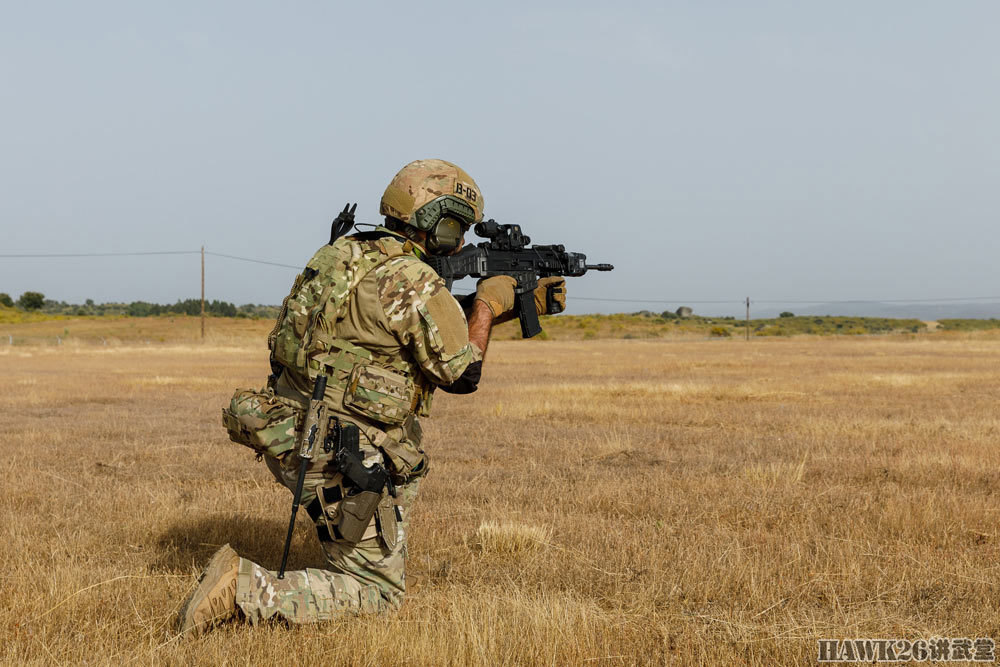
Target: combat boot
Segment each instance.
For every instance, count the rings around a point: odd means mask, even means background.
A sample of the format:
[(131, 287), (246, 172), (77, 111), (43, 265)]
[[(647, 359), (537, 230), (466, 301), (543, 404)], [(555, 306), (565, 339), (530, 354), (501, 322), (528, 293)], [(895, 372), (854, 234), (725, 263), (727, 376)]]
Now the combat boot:
[(237, 609), (235, 599), (240, 556), (227, 544), (215, 553), (198, 580), (198, 585), (181, 608), (176, 627), (178, 633), (190, 633), (195, 636), (201, 635), (214, 625), (235, 615)]

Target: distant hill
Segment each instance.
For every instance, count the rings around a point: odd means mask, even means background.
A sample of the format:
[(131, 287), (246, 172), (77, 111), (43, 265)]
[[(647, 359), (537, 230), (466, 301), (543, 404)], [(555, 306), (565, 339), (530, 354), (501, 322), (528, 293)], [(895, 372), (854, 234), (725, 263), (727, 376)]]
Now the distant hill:
[(783, 311), (793, 312), (797, 315), (869, 317), (892, 318), (914, 318), (924, 320), (935, 320), (951, 318), (962, 319), (984, 319), (1000, 317), (1000, 302), (962, 303), (916, 303), (906, 304), (859, 301), (853, 302), (819, 303), (814, 305), (800, 304), (790, 304), (785, 307), (770, 307), (752, 308), (752, 316), (757, 317), (774, 317)]

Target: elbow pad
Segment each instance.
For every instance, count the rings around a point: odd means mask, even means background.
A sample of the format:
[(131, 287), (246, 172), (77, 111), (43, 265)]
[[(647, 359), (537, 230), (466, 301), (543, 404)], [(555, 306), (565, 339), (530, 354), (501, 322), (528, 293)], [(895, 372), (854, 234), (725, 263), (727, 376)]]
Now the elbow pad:
[(476, 391), (481, 378), (482, 364), (482, 360), (473, 362), (468, 365), (463, 373), (455, 382), (450, 385), (442, 385), (440, 390), (454, 394), (468, 394)]

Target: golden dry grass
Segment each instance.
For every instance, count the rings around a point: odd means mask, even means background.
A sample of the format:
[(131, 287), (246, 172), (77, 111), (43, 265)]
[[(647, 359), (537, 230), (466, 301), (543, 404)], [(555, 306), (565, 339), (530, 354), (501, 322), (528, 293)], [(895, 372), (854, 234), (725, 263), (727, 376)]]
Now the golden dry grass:
[[(130, 344), (201, 343), (201, 323), (199, 317), (186, 316), (132, 317), (105, 316), (69, 317), (17, 312), (16, 315), (28, 318), (25, 322), (0, 320), (0, 347), (13, 341), (14, 345), (88, 347), (99, 346), (103, 347)], [(206, 322), (206, 340), (211, 344), (266, 344), (266, 335), (273, 325), (273, 321), (232, 318), (207, 317)]]
[[(470, 397), (441, 395), (424, 431), (433, 466), (416, 507), (409, 559), (409, 596), (400, 613), (297, 628), (226, 626), (198, 641), (173, 638), (168, 623), (211, 553), (227, 540), (244, 555), (273, 568), (278, 564), (290, 498), (248, 451), (227, 442), (218, 411), (235, 386), (261, 385), (267, 366), (262, 341), (239, 344), (28, 347), (0, 345), (0, 476), (4, 491), (0, 499), (0, 662), (12, 663), (323, 664), (798, 664), (814, 661), (818, 637), (1000, 636), (998, 570), (1000, 338), (987, 334), (944, 337), (934, 334), (917, 337), (727, 341), (497, 342), (491, 348), (482, 390)], [(300, 518), (291, 566), (321, 566), (323, 561), (306, 521)]]

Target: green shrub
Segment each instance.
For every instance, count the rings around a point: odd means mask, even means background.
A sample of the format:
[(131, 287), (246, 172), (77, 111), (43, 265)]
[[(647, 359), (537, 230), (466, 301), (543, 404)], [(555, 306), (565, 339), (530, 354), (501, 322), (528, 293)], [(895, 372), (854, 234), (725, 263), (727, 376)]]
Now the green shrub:
[(29, 311), (40, 310), (45, 304), (45, 297), (43, 293), (29, 291), (23, 293), (18, 300), (17, 304), (22, 310)]
[(727, 328), (723, 326), (714, 326), (709, 330), (709, 335), (713, 337), (731, 337), (731, 331)]

